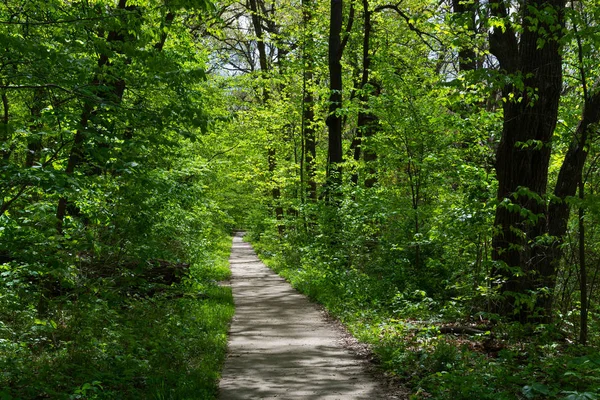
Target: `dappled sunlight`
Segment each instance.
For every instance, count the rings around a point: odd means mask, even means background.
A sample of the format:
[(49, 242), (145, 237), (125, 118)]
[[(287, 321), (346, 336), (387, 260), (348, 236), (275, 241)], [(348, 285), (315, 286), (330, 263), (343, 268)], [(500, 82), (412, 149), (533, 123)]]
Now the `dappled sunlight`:
[(221, 400), (236, 399), (355, 399), (386, 398), (377, 382), (370, 377), (364, 368), (363, 361), (342, 346), (339, 332), (326, 320), (323, 312), (260, 261), (249, 244), (242, 242), (241, 235), (237, 234), (234, 238), (230, 260), (232, 273), (231, 283), (236, 306), (236, 313), (230, 330), (229, 351), (220, 386), (220, 396)]

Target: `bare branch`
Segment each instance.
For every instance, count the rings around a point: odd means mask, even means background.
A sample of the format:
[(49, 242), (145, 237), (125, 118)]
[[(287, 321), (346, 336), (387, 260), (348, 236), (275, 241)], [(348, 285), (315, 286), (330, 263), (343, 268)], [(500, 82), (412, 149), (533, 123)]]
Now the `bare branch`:
[(443, 45), (443, 43), (440, 39), (433, 35), (429, 33), (423, 31), (416, 27), (409, 16), (405, 12), (401, 10), (397, 4), (390, 4), (376, 7), (373, 11), (373, 13), (379, 12), (388, 9), (395, 11), (399, 15), (405, 20), (409, 29), (417, 34), (428, 48), (433, 51), (436, 51), (427, 40), (425, 40), (424, 36), (428, 37)]

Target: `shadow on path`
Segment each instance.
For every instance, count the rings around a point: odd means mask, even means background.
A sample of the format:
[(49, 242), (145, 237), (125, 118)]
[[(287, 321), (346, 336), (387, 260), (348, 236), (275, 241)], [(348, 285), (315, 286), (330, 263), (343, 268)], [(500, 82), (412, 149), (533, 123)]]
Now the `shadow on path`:
[(230, 262), (232, 273), (231, 283), (236, 307), (236, 313), (230, 329), (228, 358), (225, 363), (220, 386), (220, 400), (251, 399), (309, 399), (320, 400), (387, 399), (385, 392), (366, 371), (362, 361), (341, 345), (338, 331), (327, 322), (322, 312), (304, 296), (295, 291), (290, 285), (260, 262), (251, 246), (241, 240), (242, 233), (234, 235)]

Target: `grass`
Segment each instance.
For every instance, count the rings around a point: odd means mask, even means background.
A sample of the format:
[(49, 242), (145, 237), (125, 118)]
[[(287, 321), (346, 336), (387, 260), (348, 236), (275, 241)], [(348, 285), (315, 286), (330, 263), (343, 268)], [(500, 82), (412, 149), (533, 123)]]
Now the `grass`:
[(229, 273), (227, 261), (230, 244), (230, 238), (223, 238), (211, 252), (206, 262), (191, 266), (191, 279), (163, 293), (151, 297), (129, 296), (97, 282), (86, 282), (91, 288), (74, 299), (60, 298), (60, 304), (52, 304), (57, 311), (40, 320), (31, 307), (21, 307), (24, 294), (10, 292), (10, 287), (3, 287), (5, 295), (1, 297), (0, 356), (0, 399), (212, 399), (216, 396), (218, 379), (226, 351), (227, 331), (234, 309), (230, 288), (218, 286), (218, 281), (226, 279)]

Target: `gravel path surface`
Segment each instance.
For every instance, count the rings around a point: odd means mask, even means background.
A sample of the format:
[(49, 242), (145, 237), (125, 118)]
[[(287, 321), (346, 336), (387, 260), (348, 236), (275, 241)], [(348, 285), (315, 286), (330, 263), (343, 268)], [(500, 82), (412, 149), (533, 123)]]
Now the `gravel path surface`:
[(220, 400), (249, 399), (304, 399), (325, 400), (382, 399), (399, 398), (389, 394), (382, 384), (370, 373), (365, 360), (352, 352), (343, 345), (343, 335), (318, 307), (294, 289), (283, 279), (266, 267), (257, 257), (251, 245), (243, 241), (239, 232), (234, 238), (230, 261), (232, 273), (231, 283), (236, 307), (236, 313), (230, 329), (228, 358), (225, 363), (220, 386)]

